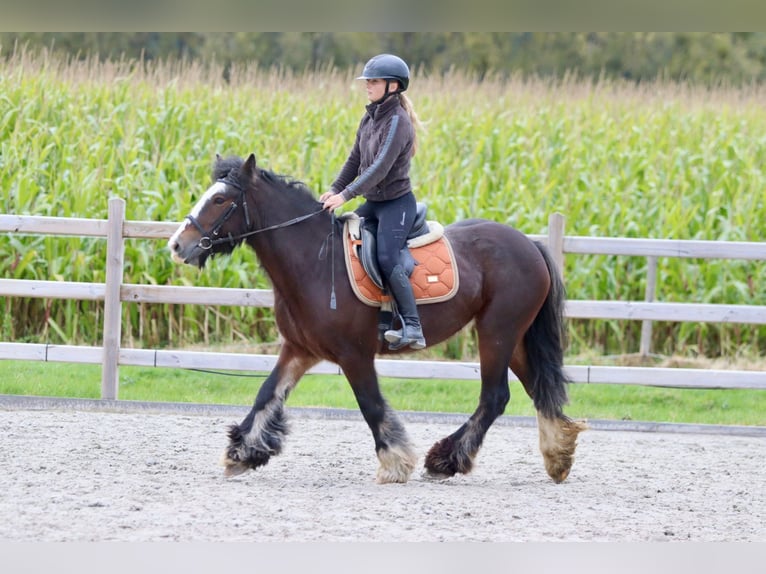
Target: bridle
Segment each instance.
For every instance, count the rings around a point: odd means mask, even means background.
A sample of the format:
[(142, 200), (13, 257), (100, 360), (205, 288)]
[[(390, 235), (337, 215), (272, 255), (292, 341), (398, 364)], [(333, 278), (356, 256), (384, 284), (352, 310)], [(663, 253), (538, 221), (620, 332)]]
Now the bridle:
[[(233, 201), (212, 225), (209, 231), (205, 231), (197, 219), (191, 214), (184, 217), (202, 234), (197, 246), (201, 249), (210, 250), (214, 245), (229, 242), (233, 247), (237, 241), (256, 234), (286, 227), (299, 223), (322, 212), (323, 209), (271, 226), (253, 230), (248, 207), (245, 189), (239, 183), (231, 171), (227, 176), (216, 181), (238, 189), (240, 193), (237, 201)], [(218, 237), (223, 226), (231, 217), (241, 204), (244, 211), (247, 232), (234, 236), (230, 233), (225, 237)]]

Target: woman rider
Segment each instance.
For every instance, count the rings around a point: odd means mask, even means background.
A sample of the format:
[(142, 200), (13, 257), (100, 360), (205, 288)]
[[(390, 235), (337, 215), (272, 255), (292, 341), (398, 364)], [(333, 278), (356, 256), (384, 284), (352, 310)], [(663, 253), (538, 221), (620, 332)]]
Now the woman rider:
[(416, 150), (415, 127), (421, 126), (410, 101), (404, 93), (409, 84), (409, 68), (401, 58), (390, 54), (380, 54), (367, 62), (359, 79), (365, 79), (369, 103), (359, 125), (354, 144), (347, 160), (329, 190), (320, 196), (325, 208), (333, 211), (348, 200), (361, 195), (366, 201), (355, 211), (359, 216), (377, 221), (377, 254), (379, 265), (402, 318), (402, 329), (385, 331), (384, 336), (392, 350), (404, 348), (423, 349), (426, 345), (411, 284), (400, 259), (400, 252), (404, 248), (416, 214), (416, 201), (409, 178), (410, 161)]

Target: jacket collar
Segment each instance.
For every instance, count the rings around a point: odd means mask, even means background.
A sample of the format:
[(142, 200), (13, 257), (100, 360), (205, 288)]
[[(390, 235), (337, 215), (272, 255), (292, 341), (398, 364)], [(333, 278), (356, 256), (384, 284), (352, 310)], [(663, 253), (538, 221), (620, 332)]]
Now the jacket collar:
[(371, 103), (366, 106), (367, 112), (372, 119), (374, 119), (379, 115), (385, 115), (391, 110), (400, 105), (400, 99), (398, 94), (393, 94), (382, 102), (376, 103)]

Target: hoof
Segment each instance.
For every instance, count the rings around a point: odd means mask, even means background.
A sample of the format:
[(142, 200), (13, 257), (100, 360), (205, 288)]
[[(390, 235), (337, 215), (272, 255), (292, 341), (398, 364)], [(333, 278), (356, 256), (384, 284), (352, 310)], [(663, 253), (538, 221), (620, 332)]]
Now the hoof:
[(402, 484), (408, 482), (409, 478), (409, 474), (403, 474), (389, 471), (383, 468), (379, 468), (376, 475), (376, 484), (385, 484), (398, 483)]
[(548, 419), (538, 414), (538, 425), (540, 433), (540, 449), (543, 455), (546, 472), (554, 482), (561, 483), (568, 477), (574, 461), (578, 435), (589, 427), (584, 421), (576, 421), (566, 418)]
[(436, 482), (444, 481), (450, 478), (455, 475), (445, 474), (431, 471), (426, 468), (421, 474), (422, 478), (423, 478), (429, 481)]
[(228, 478), (240, 475), (249, 470), (263, 466), (268, 463), (270, 457), (267, 453), (263, 453), (254, 449), (245, 449), (231, 445), (224, 450), (220, 463), (224, 468), (224, 476)]
[(250, 470), (250, 467), (242, 463), (225, 464), (224, 475), (227, 478), (229, 478), (240, 475)]
[(547, 459), (545, 462), (546, 472), (553, 481), (558, 484), (564, 482), (569, 475), (573, 461), (573, 459), (567, 461), (561, 460), (551, 464)]
[(458, 473), (466, 474), (470, 473), (473, 467), (473, 462), (471, 456), (461, 451), (459, 446), (451, 437), (447, 437), (433, 445), (426, 456), (425, 465), (426, 472), (434, 478), (441, 480), (451, 477)]
[(239, 460), (235, 459), (232, 455), (236, 455), (236, 450), (232, 451), (229, 447), (224, 452), (220, 461), (220, 463), (224, 468), (224, 476), (228, 478), (240, 475), (249, 470), (251, 466)]
[(376, 479), (377, 484), (398, 483), (406, 483), (414, 470), (417, 463), (417, 456), (408, 445), (399, 445), (381, 449), (377, 452), (380, 465), (377, 472)]

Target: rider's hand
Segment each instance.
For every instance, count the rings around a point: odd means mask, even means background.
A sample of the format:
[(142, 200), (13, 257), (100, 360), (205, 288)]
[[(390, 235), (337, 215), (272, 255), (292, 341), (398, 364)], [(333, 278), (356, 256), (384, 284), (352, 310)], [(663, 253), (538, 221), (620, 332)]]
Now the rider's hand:
[(342, 194), (334, 194), (324, 200), (323, 208), (333, 212), (336, 208), (345, 203), (345, 199), (343, 198)]
[(320, 202), (324, 203), (327, 199), (333, 195), (334, 195), (332, 191), (327, 191), (320, 195), (319, 200)]

